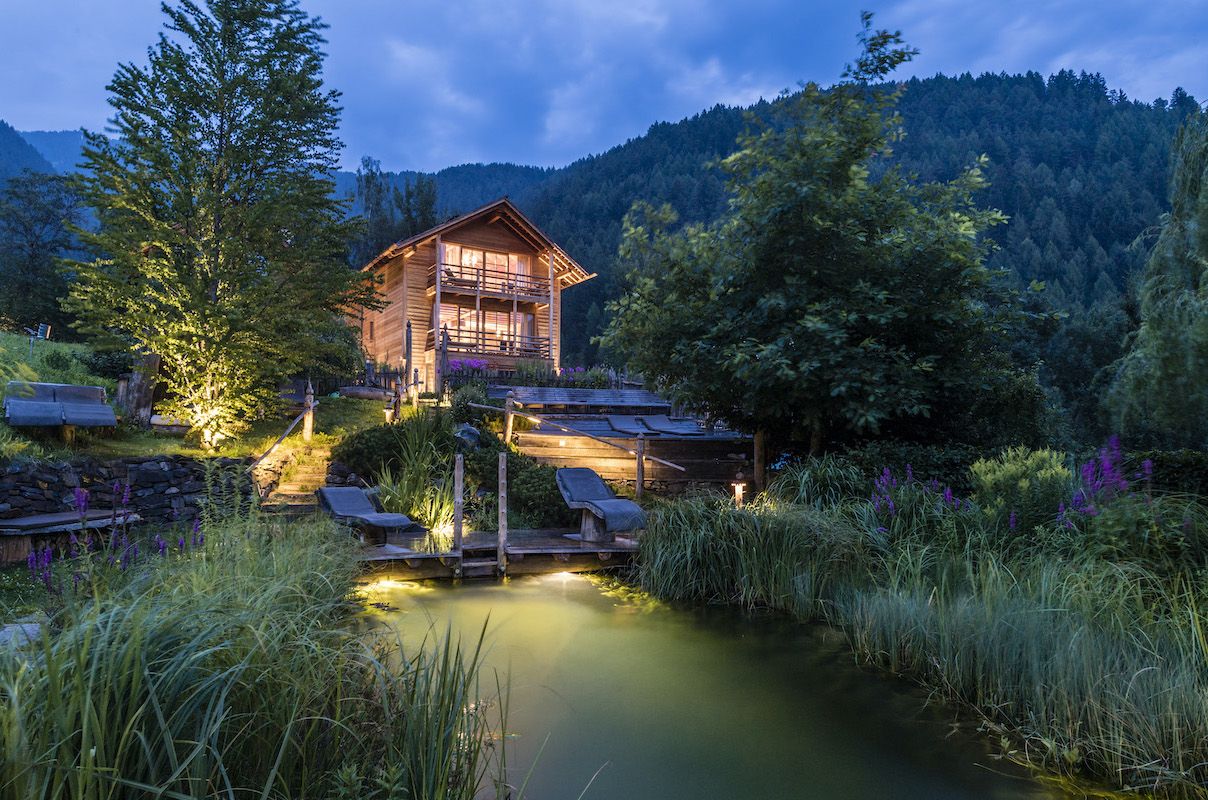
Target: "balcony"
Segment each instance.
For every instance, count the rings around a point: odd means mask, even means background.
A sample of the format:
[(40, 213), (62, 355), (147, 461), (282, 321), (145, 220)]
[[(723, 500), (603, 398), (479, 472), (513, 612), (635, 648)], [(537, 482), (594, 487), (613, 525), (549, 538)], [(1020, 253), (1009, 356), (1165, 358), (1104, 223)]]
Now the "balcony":
[[(547, 277), (520, 274), (477, 267), (469, 267), (453, 264), (443, 264), (439, 270), (440, 292), (472, 296), (477, 295), (505, 299), (518, 298), (533, 302), (548, 302), (550, 295), (550, 283)], [(435, 266), (428, 271), (428, 287), (435, 286), (437, 271)]]
[[(449, 330), (448, 335), (448, 348), (450, 355), (456, 354), (480, 356), (490, 361), (499, 357), (514, 359), (552, 359), (552, 348), (549, 338), (516, 334), (512, 335), (486, 331)], [(437, 345), (435, 331), (428, 330), (428, 349), (436, 349)]]

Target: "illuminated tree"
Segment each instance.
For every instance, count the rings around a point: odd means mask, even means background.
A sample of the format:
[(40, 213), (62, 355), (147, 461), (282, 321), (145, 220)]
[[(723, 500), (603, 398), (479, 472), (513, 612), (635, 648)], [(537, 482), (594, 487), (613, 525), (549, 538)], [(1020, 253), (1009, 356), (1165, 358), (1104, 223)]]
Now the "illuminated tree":
[(87, 332), (129, 341), (162, 357), (169, 396), (164, 412), (186, 421), (207, 447), (239, 432), (253, 415), (275, 401), (278, 383), (337, 341), (342, 309), (373, 300), (374, 287), (344, 265), (344, 248), (350, 231), (327, 176), (335, 169), (339, 149), (337, 93), (322, 87), (322, 24), (305, 14), (294, 0), (183, 0), (164, 9), (168, 21), (145, 66), (121, 64), (109, 86), (113, 136), (88, 133), (82, 187), (86, 203), (97, 210), (99, 228), (81, 235), (98, 258), (75, 265), (79, 276), (68, 301)]

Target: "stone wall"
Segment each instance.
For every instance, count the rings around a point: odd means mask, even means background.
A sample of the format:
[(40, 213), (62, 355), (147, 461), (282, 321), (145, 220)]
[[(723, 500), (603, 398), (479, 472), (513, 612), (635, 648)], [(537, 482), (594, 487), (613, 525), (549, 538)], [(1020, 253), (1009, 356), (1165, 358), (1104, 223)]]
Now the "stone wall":
[(207, 464), (212, 476), (226, 475), (227, 491), (236, 487), (244, 497), (267, 492), (277, 481), (288, 460), (284, 458), (257, 466), (254, 477), (246, 472), (251, 459), (233, 458), (200, 459), (183, 456), (156, 456), (99, 461), (88, 457), (65, 461), (39, 461), (14, 463), (0, 468), (0, 528), (4, 519), (73, 510), (74, 488), (89, 490), (89, 505), (93, 508), (111, 508), (122, 500), (114, 497), (114, 483), (120, 483), (119, 493), (130, 487), (130, 508), (148, 522), (168, 522), (194, 519), (207, 492)]

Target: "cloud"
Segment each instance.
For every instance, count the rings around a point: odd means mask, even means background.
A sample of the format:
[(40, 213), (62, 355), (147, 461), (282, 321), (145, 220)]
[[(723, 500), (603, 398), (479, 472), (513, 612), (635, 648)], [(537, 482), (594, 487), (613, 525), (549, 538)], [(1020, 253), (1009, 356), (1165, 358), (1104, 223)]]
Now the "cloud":
[[(742, 106), (804, 80), (832, 82), (855, 56), (860, 0), (512, 0), (302, 0), (303, 7), (329, 23), (325, 80), (342, 92), (345, 165), (353, 166), (366, 154), (379, 158), (386, 169), (432, 169), (473, 160), (500, 160), (555, 166), (623, 142), (661, 120), (675, 120), (720, 103)], [(1178, 84), (1202, 99), (1208, 91), (1208, 0), (886, 0), (876, 18), (877, 25), (898, 28), (923, 53), (903, 71), (908, 74), (1075, 69), (1102, 72), (1109, 84), (1143, 100), (1168, 95)], [(107, 113), (103, 89), (119, 60), (139, 60), (162, 24), (157, 0), (122, 0), (123, 15), (94, 0), (2, 0), (6, 24), (0, 27), (0, 74), (17, 77), (0, 85), (0, 114), (21, 129), (99, 127)]]
[(1046, 74), (1065, 69), (1102, 73), (1110, 87), (1123, 89), (1129, 96), (1146, 101), (1167, 96), (1180, 84), (1201, 98), (1208, 93), (1208, 47), (1203, 41), (1208, 31), (1208, 0), (1015, 0), (1009, 3), (954, 0), (904, 0), (888, 7), (877, 22), (901, 28), (907, 40), (923, 51), (912, 67), (917, 74), (997, 71), (1018, 72), (1033, 70)]

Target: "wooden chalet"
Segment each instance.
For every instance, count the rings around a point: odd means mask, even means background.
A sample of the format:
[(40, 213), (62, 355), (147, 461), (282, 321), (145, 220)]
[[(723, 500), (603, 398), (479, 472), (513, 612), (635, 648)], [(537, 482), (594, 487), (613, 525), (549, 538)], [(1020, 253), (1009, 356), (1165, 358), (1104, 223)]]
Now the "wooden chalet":
[[(539, 360), (556, 369), (560, 366), (561, 291), (593, 277), (529, 220), (505, 197), (388, 247), (362, 269), (379, 275), (386, 304), (380, 311), (365, 310), (358, 319), (364, 351), (377, 365), (399, 373), (409, 364), (418, 371), (421, 391), (440, 387), (442, 364), (462, 360), (486, 361), (487, 368), (507, 373), (521, 361)], [(411, 353), (406, 353), (407, 323), (412, 327)], [(447, 342), (447, 353), (441, 353), (442, 342)]]

